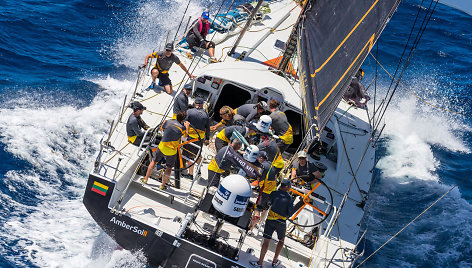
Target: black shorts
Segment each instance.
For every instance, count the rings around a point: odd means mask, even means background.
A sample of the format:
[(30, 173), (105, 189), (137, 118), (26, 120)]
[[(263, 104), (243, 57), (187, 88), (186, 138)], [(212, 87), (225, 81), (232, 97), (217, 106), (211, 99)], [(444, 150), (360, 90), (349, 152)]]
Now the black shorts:
[(163, 73), (157, 69), (159, 68), (155, 67), (151, 70), (151, 74), (153, 69), (155, 69), (159, 71), (157, 78), (159, 79), (159, 85), (163, 86), (168, 85), (172, 85), (172, 83), (169, 77), (169, 74), (167, 73)]
[(285, 238), (286, 229), (286, 225), (285, 220), (266, 220), (264, 229), (263, 233), (263, 237), (267, 239), (271, 239), (274, 232), (274, 230), (277, 234), (277, 236), (279, 241)]
[[(198, 154), (199, 149), (201, 148), (203, 144), (203, 140), (200, 140), (193, 142), (182, 146), (182, 155), (195, 161)], [(194, 139), (192, 138), (190, 137), (190, 139)], [(200, 147), (197, 147), (198, 145)], [(196, 144), (197, 146), (195, 146)]]
[[(216, 137), (215, 140), (215, 148), (217, 153), (221, 148), (223, 148), (225, 146), (229, 145), (228, 144), (227, 142), (220, 139), (221, 138)], [(224, 130), (225, 129), (221, 130), (224, 131)]]
[(222, 175), (221, 173), (217, 173), (211, 170), (208, 170), (208, 187), (213, 186), (219, 187), (218, 186), (220, 182), (221, 176)]
[(198, 40), (197, 39), (194, 35), (190, 35), (186, 37), (187, 44), (189, 45), (189, 49), (193, 48), (194, 47), (205, 47), (205, 40), (202, 41)]
[(166, 167), (174, 168), (175, 164), (177, 158), (177, 154), (172, 155), (168, 156), (163, 154), (158, 147), (154, 153), (153, 151), (153, 160), (155, 163), (159, 163), (165, 156), (166, 163)]
[(267, 210), (269, 206), (268, 204), (270, 200), (270, 194), (265, 193), (263, 192), (260, 197), (256, 207), (259, 210), (264, 211), (262, 210)]

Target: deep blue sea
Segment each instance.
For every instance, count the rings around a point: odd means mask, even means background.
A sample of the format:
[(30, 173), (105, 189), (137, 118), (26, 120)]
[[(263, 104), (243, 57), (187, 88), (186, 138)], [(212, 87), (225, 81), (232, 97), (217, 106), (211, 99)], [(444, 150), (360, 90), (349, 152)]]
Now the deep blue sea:
[[(126, 251), (115, 250), (116, 245), (102, 234), (81, 203), (88, 172), (92, 167), (99, 139), (106, 133), (122, 102), (122, 98), (133, 88), (138, 65), (143, 63), (145, 55), (162, 44), (169, 30), (177, 27), (187, 1), (138, 0), (134, 1), (104, 0), (30, 0), (24, 1), (0, 0), (0, 267), (143, 267), (143, 262)], [(454, 185), (458, 186), (364, 264), (363, 267), (472, 267), (472, 118), (433, 108), (400, 87), (392, 101), (383, 121), (387, 124), (382, 137), (377, 144), (379, 161), (375, 174), (380, 174), (369, 198), (374, 204), (366, 216), (368, 229), (364, 257), (371, 253)], [(434, 105), (463, 114), (472, 114), (472, 17), (449, 7), (439, 4), (402, 79), (403, 86)], [(402, 3), (381, 37), (372, 52), (389, 72), (393, 73), (402, 51), (418, 8), (419, 1), (407, 0)], [(380, 68), (376, 92), (376, 106), (386, 93), (390, 79)], [(369, 56), (364, 65), (366, 72), (365, 83), (369, 83), (375, 73), (375, 61)], [(195, 18), (210, 2), (195, 0), (190, 5), (190, 14)], [(372, 98), (369, 109), (373, 110), (374, 85), (368, 91)]]

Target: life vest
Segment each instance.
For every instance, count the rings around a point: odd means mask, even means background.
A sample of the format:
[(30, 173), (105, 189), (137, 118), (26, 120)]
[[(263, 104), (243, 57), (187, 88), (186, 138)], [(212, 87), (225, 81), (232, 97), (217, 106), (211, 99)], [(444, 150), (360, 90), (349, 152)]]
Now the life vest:
[(208, 24), (210, 23), (205, 24), (205, 29), (204, 33), (202, 33), (203, 23), (201, 19), (201, 16), (198, 20), (199, 24), (199, 31), (202, 36), (202, 37), (206, 37), (206, 36), (209, 32), (210, 25)]

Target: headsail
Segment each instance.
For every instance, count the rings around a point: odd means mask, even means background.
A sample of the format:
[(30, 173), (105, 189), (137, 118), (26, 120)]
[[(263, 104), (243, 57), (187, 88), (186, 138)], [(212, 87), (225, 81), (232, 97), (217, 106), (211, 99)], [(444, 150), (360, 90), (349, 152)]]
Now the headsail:
[(300, 86), (302, 90), (305, 126), (309, 143), (323, 129), (334, 112), (350, 82), (352, 77), (361, 65), (399, 4), (401, 0), (371, 0), (363, 1), (341, 0), (337, 1), (327, 0), (309, 0), (299, 24), (298, 37), (298, 54), (300, 73)]

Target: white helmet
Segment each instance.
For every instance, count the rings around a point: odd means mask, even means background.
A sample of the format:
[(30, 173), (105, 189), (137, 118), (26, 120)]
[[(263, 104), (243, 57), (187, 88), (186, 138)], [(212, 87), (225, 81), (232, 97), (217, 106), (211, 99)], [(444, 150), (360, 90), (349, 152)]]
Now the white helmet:
[(271, 117), (267, 115), (262, 115), (259, 120), (255, 125), (258, 130), (264, 133), (269, 133), (270, 128), (272, 121)]
[(243, 155), (243, 158), (248, 161), (251, 162), (255, 162), (259, 153), (259, 149), (257, 146), (253, 145), (249, 145), (246, 149)]

